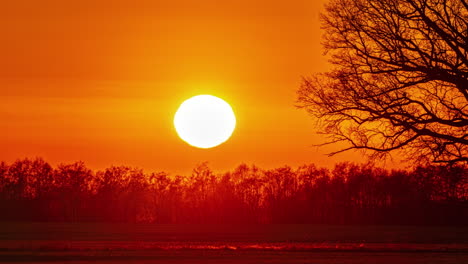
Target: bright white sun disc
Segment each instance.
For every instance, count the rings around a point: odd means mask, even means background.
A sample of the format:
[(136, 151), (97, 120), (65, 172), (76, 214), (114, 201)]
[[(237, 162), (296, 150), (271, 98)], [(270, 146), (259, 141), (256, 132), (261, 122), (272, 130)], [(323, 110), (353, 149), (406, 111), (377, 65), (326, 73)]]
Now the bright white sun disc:
[(236, 123), (235, 115), (230, 105), (225, 101), (217, 97), (210, 95), (199, 95), (188, 99), (181, 104), (176, 113), (174, 119), (174, 126), (180, 138), (192, 146), (200, 148), (211, 148), (219, 145), (229, 139), (235, 129)]

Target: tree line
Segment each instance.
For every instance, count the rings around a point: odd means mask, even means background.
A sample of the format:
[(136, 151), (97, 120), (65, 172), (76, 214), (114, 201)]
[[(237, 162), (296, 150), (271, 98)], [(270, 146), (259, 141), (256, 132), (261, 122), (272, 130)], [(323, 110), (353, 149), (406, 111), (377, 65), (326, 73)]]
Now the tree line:
[(196, 166), (189, 175), (171, 175), (165, 172), (146, 173), (141, 169), (124, 166), (113, 166), (104, 170), (92, 171), (82, 162), (59, 165), (55, 168), (41, 158), (17, 160), (11, 164), (0, 162), (0, 221), (121, 222), (182, 223), (299, 223), (322, 224), (389, 224), (448, 225), (468, 223), (468, 167), (460, 165), (434, 165), (420, 166), (410, 170), (387, 170), (368, 164), (338, 163), (333, 169), (320, 168), (312, 164), (294, 168), (287, 166), (271, 169), (263, 169), (243, 164), (231, 171), (220, 173), (213, 172), (205, 162)]

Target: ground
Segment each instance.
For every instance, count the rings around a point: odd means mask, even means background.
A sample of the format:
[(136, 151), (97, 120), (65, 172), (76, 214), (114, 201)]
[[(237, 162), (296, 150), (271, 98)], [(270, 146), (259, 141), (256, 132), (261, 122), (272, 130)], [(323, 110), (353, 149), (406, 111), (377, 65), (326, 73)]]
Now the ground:
[(0, 262), (45, 263), (56, 263), (60, 262), (75, 263), (87, 263), (91, 261), (102, 263), (182, 263), (191, 262), (214, 263), (391, 263), (468, 263), (468, 227), (364, 226), (265, 225), (167, 225), (133, 224), (81, 223), (0, 223)]

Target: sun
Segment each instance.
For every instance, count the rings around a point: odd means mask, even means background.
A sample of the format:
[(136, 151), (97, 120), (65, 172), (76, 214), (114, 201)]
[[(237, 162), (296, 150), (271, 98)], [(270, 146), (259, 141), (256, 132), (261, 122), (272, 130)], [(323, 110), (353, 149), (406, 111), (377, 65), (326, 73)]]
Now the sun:
[(179, 137), (190, 145), (198, 148), (202, 148), (206, 149), (215, 147), (223, 143), (229, 139), (235, 129), (236, 123), (236, 118), (232, 108), (227, 102), (215, 96), (209, 95), (198, 95), (185, 100), (179, 107), (174, 117), (174, 125)]

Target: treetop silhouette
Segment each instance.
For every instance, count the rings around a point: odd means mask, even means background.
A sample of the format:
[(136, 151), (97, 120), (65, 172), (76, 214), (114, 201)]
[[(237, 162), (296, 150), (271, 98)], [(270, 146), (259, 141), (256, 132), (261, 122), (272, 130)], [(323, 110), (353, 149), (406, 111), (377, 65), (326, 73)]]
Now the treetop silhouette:
[(468, 162), (468, 2), (464, 0), (331, 0), (321, 18), (325, 32), (323, 43), (326, 53), (331, 55), (332, 70), (305, 78), (298, 92), (298, 106), (307, 110), (317, 121), (322, 128), (321, 132), (329, 136), (329, 143), (344, 142), (348, 146), (329, 154), (333, 154), (352, 149), (364, 150), (371, 158), (381, 158), (397, 150), (413, 160), (445, 163)]
[(468, 224), (468, 169), (462, 166), (434, 166), (418, 167), (412, 170), (386, 170), (369, 165), (359, 165), (348, 163), (337, 164), (334, 169), (318, 168), (313, 164), (294, 168), (287, 166), (267, 170), (243, 164), (228, 172), (215, 173), (203, 162), (188, 175), (173, 175), (163, 172), (146, 173), (141, 169), (124, 166), (113, 166), (104, 170), (92, 171), (81, 162), (60, 165), (54, 168), (42, 159), (23, 159), (10, 164), (0, 163), (0, 221), (91, 222), (209, 223), (296, 223), (331, 224)]

